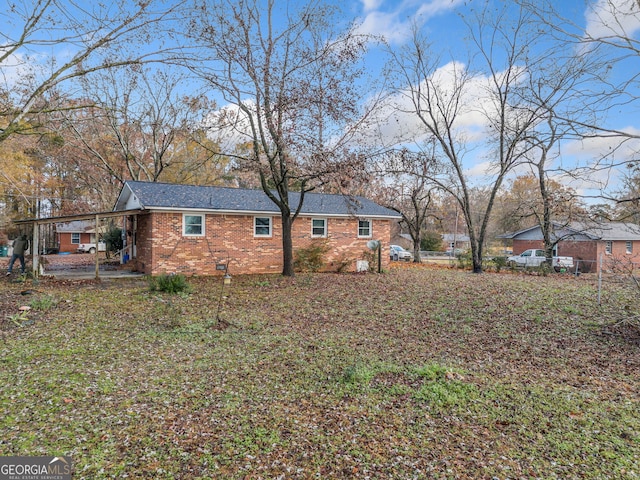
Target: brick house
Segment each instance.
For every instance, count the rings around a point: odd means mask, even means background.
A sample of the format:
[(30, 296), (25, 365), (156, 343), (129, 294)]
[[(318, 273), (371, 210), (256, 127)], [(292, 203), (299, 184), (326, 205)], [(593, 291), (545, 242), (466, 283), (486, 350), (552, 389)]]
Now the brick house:
[[(262, 190), (129, 181), (123, 186), (112, 212), (125, 211), (126, 253), (138, 270), (147, 274), (178, 273), (189, 275), (211, 275), (222, 274), (220, 267), (228, 263), (229, 274), (280, 273), (283, 265), (280, 211)], [(304, 197), (302, 211), (293, 224), (292, 234), (294, 251), (309, 246), (313, 241), (326, 240), (330, 248), (326, 258), (328, 269), (336, 269), (347, 263), (347, 270), (355, 270), (356, 261), (366, 258), (367, 242), (373, 239), (381, 240), (384, 252), (390, 243), (391, 222), (399, 218), (398, 214), (365, 198), (307, 192)], [(294, 207), (299, 200), (299, 193), (290, 193), (290, 202)], [(388, 255), (383, 255), (382, 260), (385, 265), (390, 261)]]
[(55, 226), (56, 241), (59, 252), (70, 252), (75, 253), (80, 243), (95, 243), (95, 222), (87, 220), (72, 220), (74, 221), (56, 223)]
[[(604, 266), (619, 262), (634, 264), (636, 268), (640, 268), (640, 225), (616, 222), (606, 222), (582, 224), (576, 222), (568, 225), (556, 224), (554, 234), (557, 241), (554, 251), (554, 255), (563, 256), (570, 256), (574, 258), (574, 262), (578, 262), (579, 269), (584, 272), (597, 271), (597, 264), (602, 254)], [(543, 238), (540, 226), (535, 226), (513, 233), (503, 235), (499, 238), (513, 239), (513, 254), (517, 255), (528, 249), (543, 247)]]

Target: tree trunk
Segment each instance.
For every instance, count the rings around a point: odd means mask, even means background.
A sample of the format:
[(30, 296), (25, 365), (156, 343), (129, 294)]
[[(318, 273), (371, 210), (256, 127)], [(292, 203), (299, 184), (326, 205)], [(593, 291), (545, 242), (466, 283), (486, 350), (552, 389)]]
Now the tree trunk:
[(283, 261), (283, 267), (282, 276), (294, 277), (293, 245), (292, 242), (292, 230), (293, 220), (288, 211), (285, 215), (284, 211), (282, 214), (282, 239)]

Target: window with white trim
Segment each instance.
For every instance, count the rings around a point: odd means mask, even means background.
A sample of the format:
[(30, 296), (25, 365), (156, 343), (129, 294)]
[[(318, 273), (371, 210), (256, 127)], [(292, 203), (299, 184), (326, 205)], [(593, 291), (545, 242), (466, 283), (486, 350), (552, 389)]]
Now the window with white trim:
[(371, 237), (372, 235), (371, 220), (365, 219), (359, 219), (358, 224), (358, 237)]
[(204, 224), (205, 226), (204, 220), (205, 216), (201, 214), (183, 214), (183, 236), (204, 236)]
[(327, 220), (323, 218), (312, 218), (312, 237), (327, 237)]
[(81, 234), (76, 232), (75, 233), (71, 233), (71, 244), (80, 244), (80, 238)]
[(254, 217), (254, 237), (272, 237), (272, 217)]
[(632, 254), (633, 252), (633, 242), (631, 241), (626, 241), (626, 253), (628, 254)]
[(605, 244), (605, 253), (607, 254), (611, 254), (612, 252), (612, 241), (606, 241)]

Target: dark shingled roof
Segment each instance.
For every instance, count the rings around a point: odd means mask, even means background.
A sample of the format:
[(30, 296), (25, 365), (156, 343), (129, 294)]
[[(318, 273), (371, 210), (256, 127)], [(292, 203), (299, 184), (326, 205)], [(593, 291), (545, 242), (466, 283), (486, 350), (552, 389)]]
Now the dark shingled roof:
[[(158, 208), (185, 209), (200, 209), (220, 211), (280, 213), (277, 207), (262, 190), (258, 190), (222, 187), (185, 185), (134, 181), (126, 181), (123, 191), (128, 187), (137, 198), (143, 208), (148, 209)], [(301, 214), (328, 215), (348, 215), (401, 218), (398, 213), (363, 197), (316, 193), (305, 193)], [(295, 210), (300, 198), (300, 194), (296, 192), (290, 192), (291, 210)]]

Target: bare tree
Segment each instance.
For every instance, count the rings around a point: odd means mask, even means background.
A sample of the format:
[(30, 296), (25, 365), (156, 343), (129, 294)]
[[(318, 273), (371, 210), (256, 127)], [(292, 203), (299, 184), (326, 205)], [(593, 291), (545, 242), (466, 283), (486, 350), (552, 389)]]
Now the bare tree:
[[(604, 0), (585, 4), (585, 24), (579, 23), (563, 15), (557, 8), (557, 2), (547, 1), (517, 0), (535, 16), (538, 27), (558, 44), (564, 45), (564, 50), (572, 52), (589, 66), (582, 76), (582, 99), (587, 109), (599, 114), (582, 116), (564, 112), (555, 112), (555, 121), (561, 121), (575, 129), (574, 135), (583, 140), (606, 140), (610, 147), (588, 164), (577, 170), (574, 175), (593, 175), (599, 172), (608, 173), (607, 178), (620, 167), (632, 166), (637, 161), (640, 136), (636, 128), (627, 128), (619, 123), (619, 119), (626, 118), (626, 114), (635, 115), (640, 97), (637, 93), (640, 82), (640, 75), (636, 66), (640, 49), (638, 34), (640, 30), (640, 3), (636, 0)], [(608, 184), (603, 184), (602, 198), (614, 201), (630, 201), (607, 193)], [(609, 112), (615, 112), (615, 116), (610, 116)]]
[[(448, 64), (448, 73), (425, 38), (416, 30), (409, 48), (399, 52), (392, 52), (396, 69), (402, 81), (401, 93), (408, 101), (410, 108), (397, 107), (417, 116), (424, 133), (435, 141), (438, 156), (445, 160), (446, 166), (430, 179), (454, 197), (464, 215), (470, 241), (473, 271), (477, 273), (482, 271), (483, 249), (496, 196), (508, 174), (522, 162), (530, 146), (525, 141), (528, 133), (539, 120), (539, 110), (533, 105), (523, 105), (522, 89), (526, 87), (527, 70), (534, 67), (535, 58), (532, 51), (532, 43), (536, 37), (530, 32), (530, 16), (523, 8), (510, 11), (507, 6), (492, 16), (487, 9), (479, 12), (475, 18), (467, 22), (470, 35), (471, 59), (467, 66), (452, 62)], [(484, 171), (486, 200), (478, 212), (472, 198), (473, 182), (468, 170), (470, 161), (484, 158), (476, 156), (479, 148), (486, 154)], [(474, 115), (483, 119), (484, 131), (472, 132), (465, 128)]]
[[(189, 29), (194, 35), (201, 48), (189, 67), (216, 91), (220, 93), (228, 104), (212, 117), (212, 134), (216, 134), (224, 153), (235, 159), (238, 165), (251, 171), (258, 177), (261, 188), (281, 212), (283, 252), (283, 275), (293, 276), (292, 226), (303, 205), (305, 193), (317, 187), (341, 170), (345, 162), (359, 162), (362, 158), (351, 151), (349, 142), (358, 126), (360, 94), (356, 89), (356, 79), (363, 73), (359, 64), (368, 39), (357, 34), (349, 24), (345, 26), (337, 8), (315, 0), (298, 6), (290, 2), (247, 0), (202, 1)], [(299, 192), (299, 200), (293, 202), (291, 192)], [(226, 140), (222, 132), (231, 135)]]
[(432, 156), (411, 152), (405, 149), (398, 152), (389, 152), (382, 161), (377, 174), (385, 179), (377, 183), (376, 194), (374, 195), (378, 201), (389, 208), (394, 210), (402, 216), (401, 225), (406, 228), (413, 242), (413, 261), (419, 264), (422, 240), (427, 226), (427, 219), (437, 216), (432, 212), (434, 184), (430, 179), (438, 165)]
[[(30, 114), (49, 112), (69, 106), (55, 104), (56, 95), (49, 97), (49, 93), (62, 86), (69, 86), (73, 81), (96, 72), (119, 66), (159, 60), (167, 52), (158, 40), (157, 30), (163, 21), (168, 21), (180, 11), (181, 1), (173, 2), (169, 7), (161, 7), (159, 2), (138, 2), (131, 0), (120, 0), (104, 3), (90, 3), (71, 0), (36, 0), (32, 2), (11, 2), (0, 14), (4, 26), (0, 35), (0, 64), (2, 68), (2, 84), (0, 88), (0, 142), (18, 132), (32, 132), (41, 126), (30, 122)], [(46, 57), (49, 61), (43, 64), (40, 57)]]
[(93, 107), (82, 112), (62, 112), (66, 119), (65, 125), (70, 133), (68, 145), (86, 158), (92, 159), (96, 167), (110, 174), (120, 184), (128, 179), (157, 182), (170, 169), (174, 180), (181, 181), (174, 174), (183, 172), (184, 163), (190, 163), (190, 167), (196, 168), (197, 164), (185, 161), (186, 155), (212, 163), (215, 156), (207, 142), (202, 142), (197, 129), (211, 106), (206, 97), (186, 95), (183, 90), (184, 76), (166, 71), (153, 71), (133, 66), (127, 66), (102, 72), (89, 81), (82, 81), (84, 88), (84, 97)]

